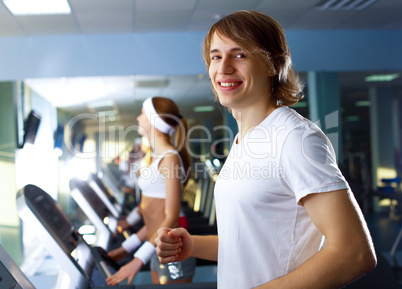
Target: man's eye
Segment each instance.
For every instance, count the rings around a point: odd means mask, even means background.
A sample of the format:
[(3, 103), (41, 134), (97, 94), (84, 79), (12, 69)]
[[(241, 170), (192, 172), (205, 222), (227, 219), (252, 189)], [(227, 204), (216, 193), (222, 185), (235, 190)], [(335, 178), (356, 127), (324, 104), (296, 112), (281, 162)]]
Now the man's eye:
[(216, 60), (220, 58), (219, 56), (211, 56), (211, 60)]
[(246, 57), (245, 54), (241, 53), (240, 54), (236, 54), (235, 57), (236, 58), (241, 58)]

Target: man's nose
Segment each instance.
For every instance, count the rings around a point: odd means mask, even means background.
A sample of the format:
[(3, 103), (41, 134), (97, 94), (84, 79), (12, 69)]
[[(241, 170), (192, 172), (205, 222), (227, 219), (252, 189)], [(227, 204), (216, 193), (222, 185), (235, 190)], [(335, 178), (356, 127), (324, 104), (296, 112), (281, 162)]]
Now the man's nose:
[(223, 57), (225, 58), (222, 58), (219, 66), (218, 73), (223, 74), (230, 74), (234, 72), (234, 68), (232, 60), (228, 57)]

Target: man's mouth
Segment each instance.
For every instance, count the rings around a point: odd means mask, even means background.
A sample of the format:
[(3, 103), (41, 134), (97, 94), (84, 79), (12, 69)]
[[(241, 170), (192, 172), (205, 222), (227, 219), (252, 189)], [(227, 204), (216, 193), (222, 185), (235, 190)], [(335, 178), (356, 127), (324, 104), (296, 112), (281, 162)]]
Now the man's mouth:
[(219, 85), (223, 87), (233, 87), (241, 84), (241, 82), (219, 82)]

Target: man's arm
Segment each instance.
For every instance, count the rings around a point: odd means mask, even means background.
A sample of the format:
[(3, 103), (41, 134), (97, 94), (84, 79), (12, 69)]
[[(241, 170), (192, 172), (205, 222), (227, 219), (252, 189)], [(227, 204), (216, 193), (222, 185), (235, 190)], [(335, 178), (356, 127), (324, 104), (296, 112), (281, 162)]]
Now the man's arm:
[(194, 244), (193, 252), (192, 256), (195, 257), (202, 259), (213, 261), (217, 261), (218, 257), (218, 235), (198, 236), (192, 236), (192, 237)]
[(217, 261), (218, 251), (218, 235), (200, 236), (191, 236), (185, 229), (181, 228), (172, 229), (168, 228), (160, 228), (158, 231), (158, 235), (155, 239), (157, 254), (161, 263), (166, 263), (184, 260), (190, 257), (195, 257), (213, 261)]
[(279, 289), (283, 288), (292, 289), (309, 289), (313, 288), (318, 289), (340, 288), (358, 278), (362, 275), (374, 269), (376, 265), (376, 257), (370, 234), (365, 221), (352, 192), (345, 190), (341, 190), (326, 193), (312, 194), (305, 197), (301, 200), (302, 204), (306, 209), (312, 221), (321, 233), (326, 237), (327, 241), (326, 246), (302, 265), (292, 272), (257, 288), (272, 288)]

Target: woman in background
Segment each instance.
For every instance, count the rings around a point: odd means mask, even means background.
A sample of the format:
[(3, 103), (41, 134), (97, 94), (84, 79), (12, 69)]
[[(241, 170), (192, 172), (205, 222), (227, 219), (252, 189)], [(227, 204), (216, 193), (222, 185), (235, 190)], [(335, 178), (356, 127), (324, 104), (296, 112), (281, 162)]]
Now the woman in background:
[[(179, 221), (181, 209), (181, 192), (188, 179), (191, 164), (187, 148), (187, 141), (188, 123), (181, 115), (178, 107), (172, 100), (162, 97), (155, 97), (144, 100), (142, 111), (137, 118), (139, 129), (139, 134), (148, 139), (152, 153), (147, 161), (147, 166), (141, 172), (138, 182), (142, 195), (137, 217), (141, 217), (145, 224), (139, 231), (124, 242), (121, 247), (110, 252), (109, 256), (117, 261), (136, 249), (133, 260), (120, 268), (120, 270), (106, 280), (108, 285), (115, 285), (127, 279), (129, 285), (143, 265), (150, 261), (151, 274), (153, 283), (158, 284), (191, 282), (195, 269), (195, 258), (179, 262), (171, 263), (164, 265), (160, 263), (156, 254), (154, 240), (157, 235), (157, 230), (162, 227), (180, 227)], [(172, 135), (176, 132), (176, 140), (174, 144)]]

